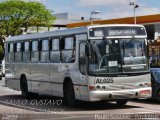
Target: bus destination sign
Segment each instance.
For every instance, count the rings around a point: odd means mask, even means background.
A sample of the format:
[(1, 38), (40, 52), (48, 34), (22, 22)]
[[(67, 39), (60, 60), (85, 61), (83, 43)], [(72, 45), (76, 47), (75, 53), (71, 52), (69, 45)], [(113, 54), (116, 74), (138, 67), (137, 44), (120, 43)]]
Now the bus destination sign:
[(126, 35), (124, 36), (129, 35), (136, 35), (137, 33), (138, 32), (134, 29), (118, 29), (120, 30), (116, 29), (118, 30), (109, 30), (108, 33), (109, 36), (119, 36)]
[(144, 28), (142, 27), (129, 27), (131, 26), (127, 27), (126, 26), (124, 27), (120, 26), (120, 27), (115, 26), (117, 27), (106, 27), (102, 28), (104, 27), (96, 28), (91, 28), (89, 31), (89, 36), (92, 37), (99, 37), (110, 36), (114, 37), (112, 36), (133, 36), (137, 35), (135, 36), (139, 35), (137, 36), (142, 35), (146, 35), (146, 32)]

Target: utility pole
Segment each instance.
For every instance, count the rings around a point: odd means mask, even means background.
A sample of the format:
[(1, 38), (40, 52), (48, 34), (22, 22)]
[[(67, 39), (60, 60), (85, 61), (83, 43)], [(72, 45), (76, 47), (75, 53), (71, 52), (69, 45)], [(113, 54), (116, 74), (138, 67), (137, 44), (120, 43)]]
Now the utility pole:
[(91, 16), (90, 21), (91, 19), (91, 26), (93, 23), (93, 14), (99, 14), (101, 12), (99, 11), (91, 11)]
[(137, 22), (136, 17), (136, 8), (138, 8), (140, 6), (138, 5), (134, 2), (130, 2), (129, 5), (132, 6), (133, 6), (134, 10), (134, 24), (138, 23)]

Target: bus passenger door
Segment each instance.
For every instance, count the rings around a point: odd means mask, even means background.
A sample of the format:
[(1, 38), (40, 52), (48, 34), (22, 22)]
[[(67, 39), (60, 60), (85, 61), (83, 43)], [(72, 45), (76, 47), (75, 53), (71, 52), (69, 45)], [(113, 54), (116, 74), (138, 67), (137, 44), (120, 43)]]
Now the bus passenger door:
[(88, 99), (88, 89), (87, 85), (88, 83), (86, 74), (87, 72), (87, 58), (85, 52), (85, 48), (87, 44), (87, 42), (85, 41), (81, 41), (79, 44), (79, 58), (78, 56), (79, 60), (79, 84), (81, 84), (80, 89), (80, 99), (84, 100)]

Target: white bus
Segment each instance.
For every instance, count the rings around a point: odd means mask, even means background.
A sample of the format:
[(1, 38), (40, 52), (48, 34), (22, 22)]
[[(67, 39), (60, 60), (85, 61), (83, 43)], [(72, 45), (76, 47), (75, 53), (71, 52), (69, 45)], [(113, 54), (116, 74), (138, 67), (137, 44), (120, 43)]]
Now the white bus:
[(127, 24), (117, 25), (97, 25), (77, 28), (64, 30), (54, 31), (42, 33), (30, 34), (11, 37), (8, 37), (6, 41), (6, 49), (5, 53), (6, 61), (6, 85), (11, 88), (22, 91), (22, 96), (27, 97), (34, 93), (51, 95), (55, 96), (64, 97), (64, 100), (70, 105), (75, 105), (77, 100), (90, 101), (99, 101), (103, 100), (110, 101), (114, 101), (118, 104), (126, 104), (129, 99), (136, 98), (147, 98), (151, 97), (151, 86), (148, 57), (147, 52), (147, 37), (145, 28), (140, 25), (131, 25)]

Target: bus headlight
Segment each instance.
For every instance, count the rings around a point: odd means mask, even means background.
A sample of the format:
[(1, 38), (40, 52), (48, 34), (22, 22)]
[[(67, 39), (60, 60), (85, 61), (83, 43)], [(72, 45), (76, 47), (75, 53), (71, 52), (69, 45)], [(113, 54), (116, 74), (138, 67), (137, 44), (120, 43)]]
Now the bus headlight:
[(138, 86), (142, 88), (143, 86), (143, 84), (141, 84)]
[(151, 87), (151, 83), (146, 83), (145, 82), (144, 87)]
[(96, 89), (95, 88), (94, 86), (89, 86), (89, 90), (91, 91)]
[(151, 83), (144, 83), (139, 85), (140, 88), (145, 87), (151, 87)]

